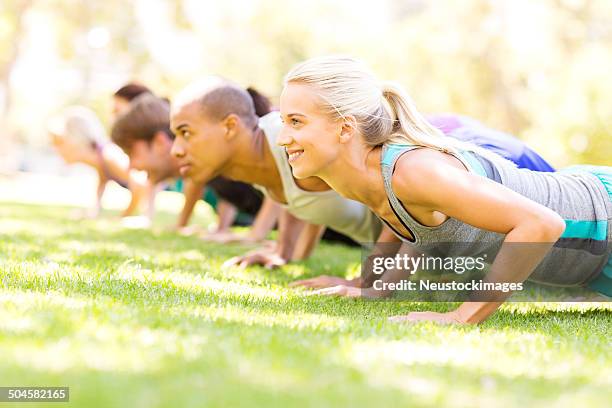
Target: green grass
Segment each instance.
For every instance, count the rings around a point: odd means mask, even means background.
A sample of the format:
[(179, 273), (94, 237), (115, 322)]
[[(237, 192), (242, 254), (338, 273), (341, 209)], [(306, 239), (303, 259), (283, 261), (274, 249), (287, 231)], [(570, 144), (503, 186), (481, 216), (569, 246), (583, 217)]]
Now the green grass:
[(403, 406), (432, 407), (455, 406), (585, 407), (608, 406), (612, 396), (612, 374), (610, 350), (611, 307), (600, 303), (555, 304), (537, 303), (510, 303), (479, 327), (453, 327), (430, 324), (405, 325), (386, 322), (386, 317), (424, 309), (446, 310), (454, 305), (307, 297), (286, 285), (294, 279), (324, 273), (342, 275), (356, 273), (360, 251), (336, 245), (322, 245), (311, 260), (271, 271), (255, 267), (244, 271), (219, 269), (224, 259), (242, 252), (245, 247), (209, 244), (163, 231), (175, 215), (161, 213), (154, 231), (123, 230), (109, 212), (101, 220), (77, 222), (69, 220), (70, 208), (0, 202), (0, 386), (70, 386), (70, 403), (49, 406), (111, 407), (214, 406)]

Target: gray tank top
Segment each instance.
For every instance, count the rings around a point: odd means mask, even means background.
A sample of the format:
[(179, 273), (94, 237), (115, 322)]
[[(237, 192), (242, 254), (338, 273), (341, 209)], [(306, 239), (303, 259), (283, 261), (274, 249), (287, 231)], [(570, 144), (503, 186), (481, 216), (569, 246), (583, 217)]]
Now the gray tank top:
[[(530, 276), (529, 280), (559, 286), (576, 286), (586, 284), (601, 273), (612, 251), (612, 202), (604, 185), (596, 176), (586, 171), (578, 170), (553, 173), (537, 172), (518, 168), (506, 159), (490, 160), (473, 151), (463, 151), (454, 155), (469, 171), (497, 182), (522, 195), (555, 211), (565, 220), (566, 228), (562, 236)], [(504, 234), (483, 230), (453, 218), (448, 219), (436, 228), (422, 225), (408, 213), (392, 189), (392, 178), (396, 162), (403, 153), (422, 147), (410, 145), (388, 144), (383, 146), (381, 168), (388, 200), (397, 217), (414, 238), (413, 242), (395, 231), (402, 240), (411, 242), (418, 247), (430, 248), (440, 243), (445, 243), (448, 256), (472, 256), (484, 250), (496, 254), (505, 238)], [(488, 257), (489, 261), (493, 261), (494, 257)]]
[[(376, 241), (382, 229), (382, 224), (375, 214), (364, 205), (356, 201), (344, 198), (333, 190), (317, 192), (304, 191), (295, 182), (285, 149), (275, 143), (282, 126), (279, 112), (272, 112), (259, 119), (259, 126), (265, 134), (282, 180), (283, 189), (287, 203), (285, 207), (290, 213), (307, 222), (314, 224), (327, 226), (343, 234), (360, 243), (370, 243)], [(260, 187), (261, 191), (267, 194), (266, 190)]]

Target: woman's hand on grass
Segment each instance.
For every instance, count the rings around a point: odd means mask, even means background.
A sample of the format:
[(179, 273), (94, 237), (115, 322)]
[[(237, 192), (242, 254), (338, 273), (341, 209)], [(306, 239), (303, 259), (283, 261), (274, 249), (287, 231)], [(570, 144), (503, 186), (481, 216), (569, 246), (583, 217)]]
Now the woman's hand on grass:
[(359, 287), (360, 282), (360, 278), (349, 280), (334, 276), (325, 275), (321, 275), (313, 278), (301, 280), (296, 281), (289, 284), (289, 287), (302, 287), (314, 289), (325, 288), (342, 285), (350, 287)]
[(99, 209), (95, 208), (90, 208), (88, 209), (77, 209), (72, 211), (69, 216), (71, 220), (80, 220), (95, 219), (99, 216), (101, 211)]
[(394, 316), (389, 318), (389, 321), (401, 323), (402, 322), (413, 322), (411, 323), (428, 321), (442, 324), (468, 324), (460, 319), (459, 314), (455, 311), (448, 312), (444, 313), (440, 313), (436, 312), (427, 311), (425, 312), (412, 312), (406, 315), (400, 316)]

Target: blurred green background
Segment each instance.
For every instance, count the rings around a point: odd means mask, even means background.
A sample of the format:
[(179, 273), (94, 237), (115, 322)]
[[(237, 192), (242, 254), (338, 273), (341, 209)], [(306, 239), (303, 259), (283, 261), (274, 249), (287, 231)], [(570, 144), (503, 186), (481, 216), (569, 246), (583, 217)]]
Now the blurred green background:
[(455, 112), (470, 115), (491, 126), (518, 135), (558, 167), (574, 163), (611, 164), (612, 141), (612, 2), (605, 0), (518, 0), (514, 1), (472, 0), (452, 1), (396, 0), (275, 1), (151, 0), (13, 0), (0, 2), (0, 161), (3, 166), (23, 166), (15, 152), (24, 147), (45, 149), (48, 143), (44, 127), (46, 119), (66, 105), (77, 103), (92, 106), (109, 125), (111, 94), (128, 80), (139, 80), (161, 95), (171, 97), (184, 85), (199, 76), (214, 73), (260, 89), (277, 103), (284, 75), (293, 64), (308, 57), (330, 53), (350, 54), (367, 61), (382, 78), (403, 82), (423, 112)]

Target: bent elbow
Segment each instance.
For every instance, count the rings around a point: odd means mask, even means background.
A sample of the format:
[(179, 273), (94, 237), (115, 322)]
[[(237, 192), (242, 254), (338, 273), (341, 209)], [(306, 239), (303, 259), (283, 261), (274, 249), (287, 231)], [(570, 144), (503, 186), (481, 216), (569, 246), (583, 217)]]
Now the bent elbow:
[(566, 227), (566, 223), (562, 217), (555, 213), (554, 230), (555, 241), (559, 239), (565, 231)]
[(543, 242), (556, 242), (561, 236), (565, 230), (566, 226), (565, 221), (556, 213), (552, 211), (546, 216), (542, 217), (538, 220), (538, 232), (537, 237)]

